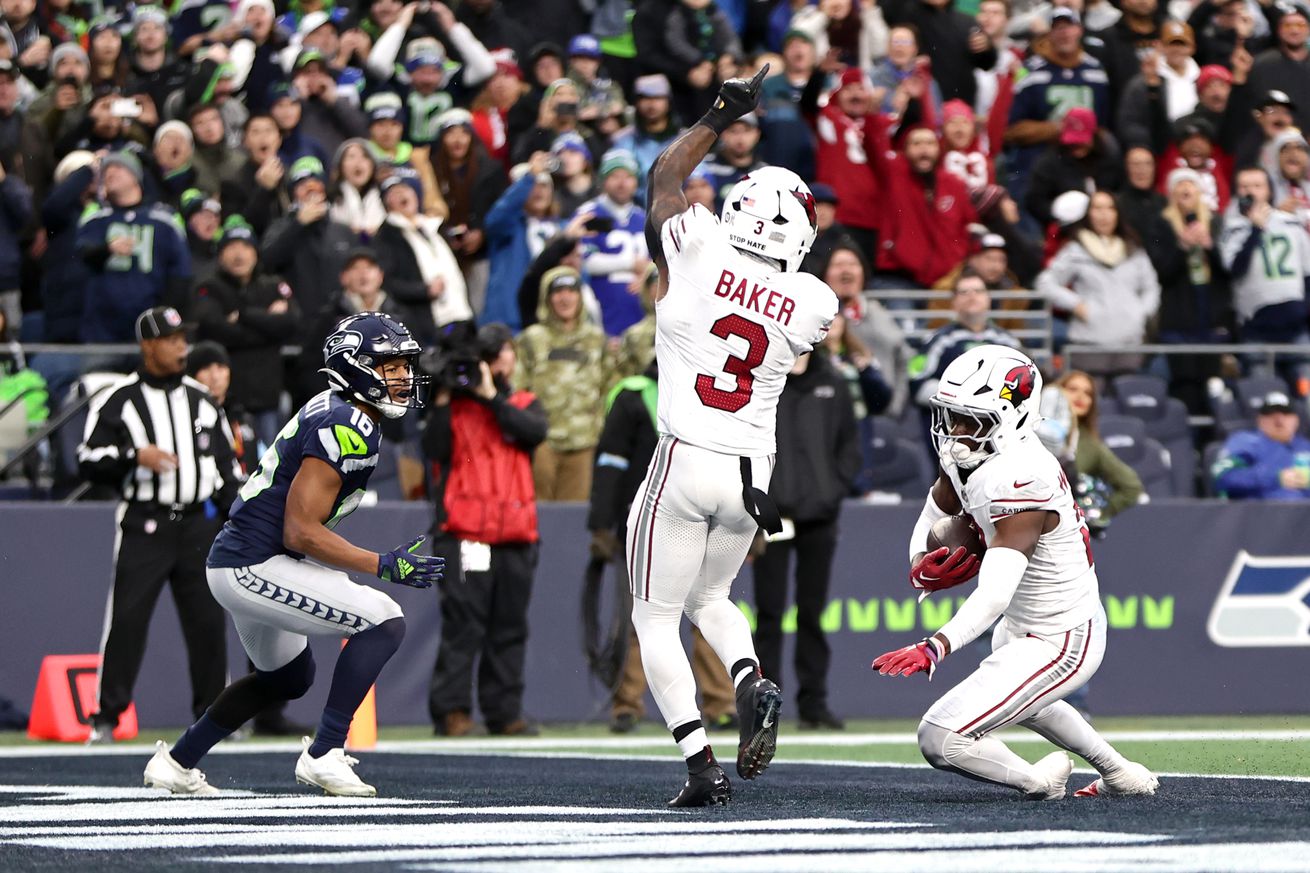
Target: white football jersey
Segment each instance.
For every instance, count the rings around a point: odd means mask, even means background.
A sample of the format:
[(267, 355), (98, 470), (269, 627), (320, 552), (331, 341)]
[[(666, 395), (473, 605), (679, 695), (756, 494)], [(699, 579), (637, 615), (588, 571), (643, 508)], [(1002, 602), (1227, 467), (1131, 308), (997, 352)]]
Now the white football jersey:
[(996, 534), (996, 523), (1010, 515), (1033, 510), (1057, 511), (1060, 521), (1055, 529), (1041, 535), (1024, 575), (1004, 615), (1021, 631), (1047, 634), (1063, 631), (1089, 620), (1099, 608), (1099, 588), (1090, 545), (1090, 534), (1059, 461), (1033, 437), (986, 461), (969, 473), (962, 484), (959, 470), (953, 467), (947, 472), (966, 511), (976, 521), (989, 545)]
[(729, 245), (717, 217), (699, 204), (666, 222), (660, 232), (668, 268), (668, 291), (656, 305), (655, 347), (659, 371), (658, 417), (660, 430), (692, 445), (727, 454), (757, 458), (775, 453), (777, 402), (795, 359), (822, 341), (839, 307), (835, 294), (823, 281), (807, 273), (778, 272)]

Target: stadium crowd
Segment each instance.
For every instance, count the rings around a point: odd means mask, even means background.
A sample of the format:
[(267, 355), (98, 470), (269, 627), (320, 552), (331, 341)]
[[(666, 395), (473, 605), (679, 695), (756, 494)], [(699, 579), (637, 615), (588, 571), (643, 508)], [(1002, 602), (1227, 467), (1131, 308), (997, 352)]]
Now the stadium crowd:
[[(819, 236), (803, 268), (828, 280), (842, 301), (842, 322), (829, 349), (863, 420), (864, 469), (851, 490), (868, 494), (877, 462), (861, 386), (885, 378), (893, 388), (888, 416), (914, 419), (947, 362), (974, 341), (1013, 342), (1014, 321), (989, 319), (991, 292), (1028, 290), (999, 309), (1050, 308), (1057, 346), (1241, 342), (1310, 344), (1305, 291), (1310, 274), (1310, 148), (1300, 130), (1310, 109), (1310, 9), (1280, 0), (1062, 0), (1034, 5), (997, 0), (476, 0), (335, 4), (330, 0), (183, 0), (170, 6), (75, 0), (0, 0), (0, 296), (7, 339), (62, 344), (132, 342), (135, 317), (150, 306), (170, 305), (232, 356), (228, 408), (258, 443), (269, 444), (288, 412), (320, 388), (318, 349), (338, 317), (368, 308), (400, 317), (425, 346), (445, 351), (473, 324), (504, 323), (516, 339), (515, 385), (540, 397), (550, 425), (533, 461), (539, 499), (586, 499), (609, 388), (646, 368), (653, 334), (643, 207), (648, 170), (665, 145), (708, 106), (722, 81), (771, 64), (759, 112), (734, 123), (686, 184), (688, 199), (717, 210), (728, 188), (763, 162), (791, 167), (813, 184)], [(1164, 379), (1191, 414), (1208, 414), (1215, 382), (1262, 366), (1259, 356), (1152, 357), (1113, 352), (1076, 361), (1100, 381), (1145, 370)], [(952, 320), (919, 344), (906, 337), (913, 323), (863, 291), (937, 288), (952, 291)], [(115, 356), (44, 354), (9, 362), (46, 380), (52, 409), (82, 371), (116, 366)], [(1276, 370), (1297, 405), (1310, 393), (1310, 365), (1284, 355)], [(279, 360), (287, 344), (305, 349), (298, 361)]]

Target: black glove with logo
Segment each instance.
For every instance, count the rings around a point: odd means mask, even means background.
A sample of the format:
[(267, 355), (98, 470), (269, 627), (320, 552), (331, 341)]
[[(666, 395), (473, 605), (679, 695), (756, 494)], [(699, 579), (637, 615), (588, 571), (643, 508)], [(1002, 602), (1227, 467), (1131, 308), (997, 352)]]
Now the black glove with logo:
[(724, 82), (712, 107), (699, 121), (712, 129), (717, 135), (721, 135), (725, 129), (742, 116), (754, 110), (758, 104), (761, 85), (771, 66), (766, 63), (752, 79), (736, 78)]

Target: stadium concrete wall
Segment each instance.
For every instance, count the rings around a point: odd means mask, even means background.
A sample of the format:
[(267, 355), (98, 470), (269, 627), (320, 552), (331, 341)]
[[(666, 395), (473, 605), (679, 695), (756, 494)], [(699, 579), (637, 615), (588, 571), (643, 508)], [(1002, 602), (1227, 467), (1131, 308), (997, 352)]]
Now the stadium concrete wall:
[[(1090, 707), (1098, 714), (1205, 714), (1307, 712), (1310, 700), (1302, 691), (1310, 659), (1310, 534), (1310, 505), (1162, 502), (1136, 508), (1119, 518), (1094, 548), (1110, 629), (1108, 654), (1092, 685)], [(906, 543), (919, 507), (850, 505), (843, 514), (831, 598), (823, 619), (834, 651), (830, 679), (832, 708), (846, 717), (915, 717), (987, 653), (986, 640), (948, 658), (933, 682), (881, 678), (868, 669), (874, 655), (918, 640), (947, 620), (959, 599), (937, 595), (920, 605), (906, 582)], [(0, 504), (0, 571), (5, 599), (0, 621), (0, 693), (28, 707), (43, 655), (95, 652), (99, 646), (110, 579), (114, 526), (112, 504)], [(540, 720), (583, 720), (607, 715), (606, 693), (589, 674), (581, 643), (580, 594), (587, 552), (584, 506), (556, 505), (541, 508), (542, 548), (532, 601), (525, 709)], [(378, 685), (379, 720), (384, 724), (427, 724), (427, 688), (441, 630), (436, 593), (388, 587), (407, 614), (408, 636)], [(162, 597), (154, 618), (135, 701), (143, 727), (181, 725), (190, 719), (185, 655), (171, 598)], [(366, 547), (388, 548), (430, 525), (422, 504), (383, 504), (357, 511), (340, 531)], [(312, 723), (322, 705), (339, 642), (325, 639), (315, 642), (320, 681), (289, 713)], [(751, 574), (747, 567), (734, 586), (734, 597), (750, 616)], [(245, 671), (244, 656), (232, 632), (227, 656), (234, 676)]]

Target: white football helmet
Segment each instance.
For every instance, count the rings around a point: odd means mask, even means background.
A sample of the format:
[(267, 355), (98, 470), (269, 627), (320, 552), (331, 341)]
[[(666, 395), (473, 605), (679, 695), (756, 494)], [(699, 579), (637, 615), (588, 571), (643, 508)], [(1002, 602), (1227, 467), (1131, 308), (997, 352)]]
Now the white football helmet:
[(968, 350), (948, 365), (931, 400), (933, 442), (943, 466), (954, 465), (963, 470), (973, 469), (996, 453), (1003, 452), (1035, 436), (1037, 425), (1041, 418), (1038, 407), (1042, 391), (1042, 377), (1031, 359), (1020, 351), (1001, 345), (983, 345)]
[(721, 222), (732, 245), (745, 251), (780, 261), (787, 272), (796, 271), (813, 244), (817, 233), (816, 201), (808, 186), (796, 173), (780, 167), (768, 166), (751, 172), (740, 180), (728, 193), (721, 212)]

